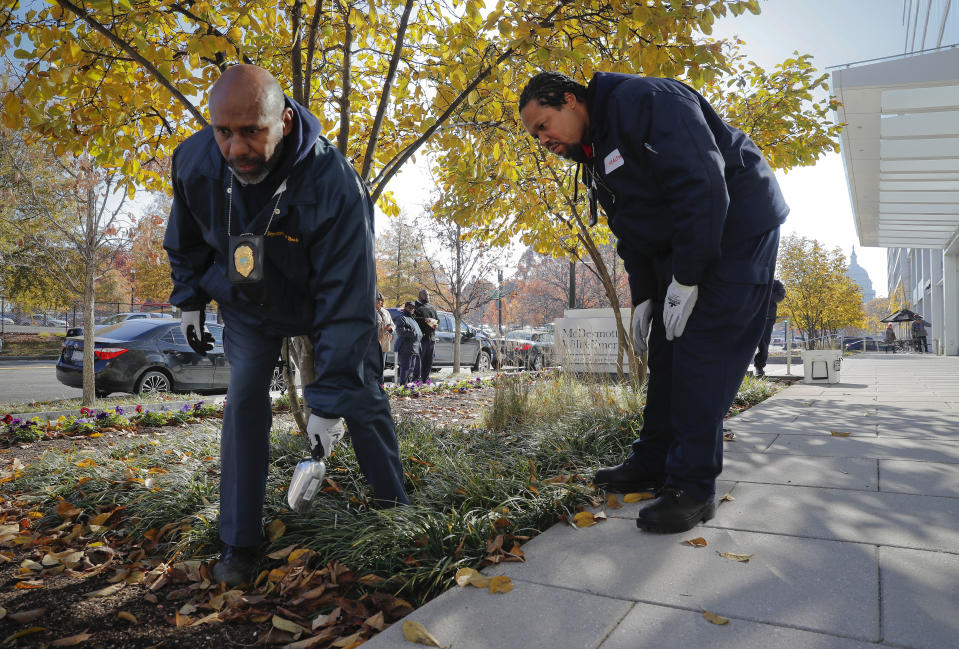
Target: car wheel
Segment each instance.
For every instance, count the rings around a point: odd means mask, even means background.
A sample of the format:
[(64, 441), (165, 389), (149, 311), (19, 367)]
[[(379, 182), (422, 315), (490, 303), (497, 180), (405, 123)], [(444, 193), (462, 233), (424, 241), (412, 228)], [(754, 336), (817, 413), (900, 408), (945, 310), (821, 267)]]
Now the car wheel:
[(529, 369), (535, 371), (540, 371), (543, 367), (543, 361), (542, 356), (537, 354), (533, 356), (529, 362)]
[(170, 379), (165, 373), (156, 370), (152, 370), (145, 373), (140, 379), (136, 388), (136, 392), (142, 394), (166, 393), (172, 391), (172, 384)]
[(284, 369), (275, 365), (268, 389), (272, 392), (285, 392), (287, 389), (287, 384)]
[(96, 398), (103, 398), (107, 397), (110, 393), (111, 392), (105, 391), (95, 391), (95, 394)]
[(473, 367), (474, 371), (478, 371), (483, 372), (491, 370), (491, 361), (489, 353), (481, 351), (478, 356), (476, 362)]

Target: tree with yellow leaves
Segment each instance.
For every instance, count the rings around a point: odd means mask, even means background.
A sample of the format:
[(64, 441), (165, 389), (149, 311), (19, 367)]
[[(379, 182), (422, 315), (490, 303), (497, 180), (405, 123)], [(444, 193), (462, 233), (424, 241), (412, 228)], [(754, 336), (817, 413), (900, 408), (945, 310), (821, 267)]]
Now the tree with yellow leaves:
[(825, 346), (830, 335), (834, 335), (846, 327), (861, 327), (865, 325), (861, 290), (846, 274), (846, 259), (840, 249), (827, 250), (819, 241), (796, 235), (788, 235), (781, 240), (777, 265), (777, 276), (786, 287), (786, 297), (779, 306), (779, 311), (789, 315), (790, 319), (800, 330), (805, 340), (807, 349)]

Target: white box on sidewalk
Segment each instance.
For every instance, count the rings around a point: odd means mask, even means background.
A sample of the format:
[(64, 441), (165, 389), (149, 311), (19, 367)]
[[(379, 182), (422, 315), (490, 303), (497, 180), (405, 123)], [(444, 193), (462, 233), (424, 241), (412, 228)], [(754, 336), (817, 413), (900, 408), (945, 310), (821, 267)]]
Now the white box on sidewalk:
[(805, 383), (815, 383), (819, 382), (830, 383), (838, 383), (840, 379), (840, 371), (842, 359), (842, 350), (802, 350), (801, 354), (803, 359)]

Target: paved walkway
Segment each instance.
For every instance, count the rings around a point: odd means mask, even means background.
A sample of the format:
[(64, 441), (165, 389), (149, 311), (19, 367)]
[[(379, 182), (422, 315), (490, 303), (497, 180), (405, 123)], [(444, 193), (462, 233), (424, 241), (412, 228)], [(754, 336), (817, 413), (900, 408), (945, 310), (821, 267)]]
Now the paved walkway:
[[(489, 568), (487, 575), (508, 575), (515, 585), (510, 593), (491, 595), (487, 590), (454, 588), (412, 613), (444, 645), (459, 649), (697, 649), (766, 649), (959, 648), (959, 357), (868, 354), (844, 360), (839, 385), (797, 383), (727, 423), (737, 440), (725, 444), (725, 469), (717, 491), (735, 499), (721, 503), (715, 519), (686, 533), (662, 536), (642, 533), (635, 528), (636, 503), (606, 512), (609, 520), (582, 530), (558, 524), (523, 546), (527, 562)], [(364, 645), (370, 649), (407, 648), (400, 621)], [(701, 608), (729, 618), (729, 623), (719, 627), (703, 619)], [(753, 555), (748, 564), (727, 560), (718, 551)], [(702, 535), (709, 546), (694, 549), (680, 541)]]

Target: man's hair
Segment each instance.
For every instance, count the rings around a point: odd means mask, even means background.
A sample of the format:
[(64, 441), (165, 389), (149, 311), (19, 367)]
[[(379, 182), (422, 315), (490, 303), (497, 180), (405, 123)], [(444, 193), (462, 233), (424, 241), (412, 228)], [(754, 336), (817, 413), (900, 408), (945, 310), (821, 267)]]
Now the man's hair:
[(531, 78), (521, 93), (519, 101), (519, 109), (521, 110), (531, 101), (536, 101), (539, 105), (555, 107), (561, 106), (565, 101), (565, 93), (573, 93), (580, 101), (585, 101), (587, 96), (587, 87), (577, 82), (570, 77), (560, 73), (549, 71), (544, 71)]

